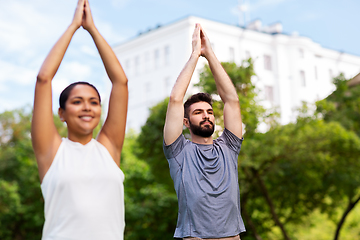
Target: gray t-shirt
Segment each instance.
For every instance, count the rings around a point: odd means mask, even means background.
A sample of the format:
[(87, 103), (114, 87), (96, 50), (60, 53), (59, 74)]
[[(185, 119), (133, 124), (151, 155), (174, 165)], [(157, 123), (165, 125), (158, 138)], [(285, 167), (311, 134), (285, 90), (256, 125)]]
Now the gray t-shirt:
[(237, 161), (243, 139), (242, 140), (225, 128), (223, 134), (209, 145), (197, 144), (185, 139), (185, 137), (181, 134), (176, 141), (169, 145), (163, 145), (165, 156), (169, 162), (170, 174), (173, 180), (178, 199), (178, 204), (179, 208), (177, 225), (174, 236), (176, 238), (192, 237), (207, 238), (217, 238), (234, 236), (246, 230), (240, 212), (240, 196), (238, 180), (238, 166)]

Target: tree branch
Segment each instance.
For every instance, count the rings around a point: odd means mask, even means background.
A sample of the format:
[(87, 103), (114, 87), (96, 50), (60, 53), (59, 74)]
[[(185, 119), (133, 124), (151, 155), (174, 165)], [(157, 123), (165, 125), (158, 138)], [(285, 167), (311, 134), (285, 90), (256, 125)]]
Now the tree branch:
[(275, 221), (276, 225), (280, 227), (282, 233), (285, 240), (290, 240), (290, 238), (286, 232), (285, 228), (282, 223), (281, 223), (277, 214), (276, 214), (274, 205), (272, 201), (264, 183), (257, 171), (254, 169), (252, 169), (256, 178), (257, 179), (261, 190), (269, 207), (274, 221)]
[(347, 216), (350, 212), (360, 200), (360, 196), (353, 202), (352, 203), (350, 198), (349, 201), (349, 203), (340, 220), (338, 224), (337, 223), (337, 228), (335, 233), (334, 240), (338, 240), (340, 233), (340, 231), (344, 223)]

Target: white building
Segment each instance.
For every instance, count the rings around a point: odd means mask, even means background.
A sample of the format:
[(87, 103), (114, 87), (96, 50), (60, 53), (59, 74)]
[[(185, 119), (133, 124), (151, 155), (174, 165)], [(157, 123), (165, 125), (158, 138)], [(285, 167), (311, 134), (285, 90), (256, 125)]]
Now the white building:
[[(277, 107), (281, 115), (280, 122), (285, 124), (295, 119), (295, 109), (302, 105), (302, 101), (313, 103), (317, 100), (324, 98), (334, 90), (332, 78), (342, 72), (346, 78), (351, 78), (360, 72), (360, 57), (329, 49), (324, 48), (310, 39), (296, 34), (288, 35), (282, 33), (282, 24), (277, 24), (263, 27), (258, 19), (244, 28), (191, 16), (170, 24), (153, 29), (141, 34), (126, 42), (113, 48), (124, 68), (129, 80), (129, 104), (127, 129), (132, 128), (139, 132), (142, 125), (146, 122), (150, 108), (169, 95), (178, 75), (189, 58), (191, 51), (191, 37), (196, 23), (201, 23), (211, 42), (215, 53), (221, 62), (232, 61), (239, 65), (244, 60), (250, 57), (254, 59), (255, 76), (253, 82), (260, 90), (259, 98), (264, 100), (262, 104), (266, 107)], [(199, 79), (199, 71), (207, 61), (201, 58), (195, 71), (191, 84), (197, 83)], [(193, 93), (197, 90), (190, 86), (188, 90), (188, 95)]]

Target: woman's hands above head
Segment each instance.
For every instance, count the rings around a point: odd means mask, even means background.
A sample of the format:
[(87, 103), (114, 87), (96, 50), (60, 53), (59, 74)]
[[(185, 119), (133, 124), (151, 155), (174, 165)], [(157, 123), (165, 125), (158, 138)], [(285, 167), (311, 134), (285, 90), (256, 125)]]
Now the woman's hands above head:
[(86, 30), (90, 32), (91, 31), (95, 29), (95, 25), (93, 20), (90, 8), (89, 1), (87, 0), (79, 0), (76, 8), (72, 23), (76, 28), (77, 29), (81, 27), (81, 26)]
[(84, 10), (85, 0), (79, 0), (77, 4), (72, 22), (72, 26), (73, 24), (76, 28), (77, 30), (81, 25), (82, 27), (82, 21), (84, 13)]
[(95, 29), (95, 26), (91, 12), (90, 5), (88, 0), (83, 0), (84, 2), (84, 10), (82, 20), (82, 27), (89, 32), (90, 32)]

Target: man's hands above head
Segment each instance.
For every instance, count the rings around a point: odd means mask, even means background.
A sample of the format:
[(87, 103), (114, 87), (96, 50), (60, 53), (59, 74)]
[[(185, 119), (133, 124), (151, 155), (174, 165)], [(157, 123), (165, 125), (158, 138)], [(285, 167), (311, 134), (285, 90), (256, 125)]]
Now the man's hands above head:
[(213, 52), (211, 47), (211, 43), (205, 32), (202, 27), (199, 23), (196, 23), (195, 28), (192, 39), (192, 48), (193, 52), (192, 53), (200, 57), (201, 56), (205, 57), (207, 59)]

